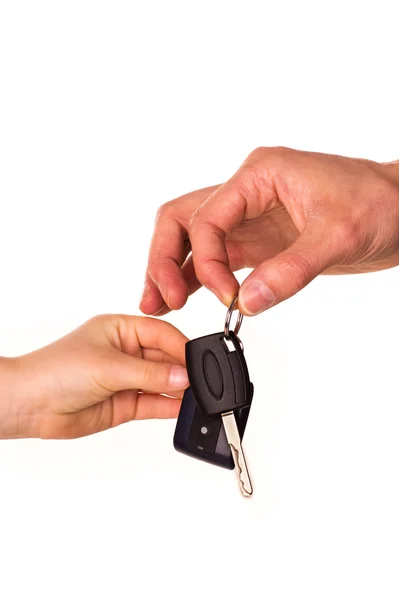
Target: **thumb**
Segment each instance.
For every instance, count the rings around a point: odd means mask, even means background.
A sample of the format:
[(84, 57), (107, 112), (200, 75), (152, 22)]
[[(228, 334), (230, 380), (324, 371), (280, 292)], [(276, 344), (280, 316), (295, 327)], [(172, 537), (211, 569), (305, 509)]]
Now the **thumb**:
[(240, 289), (238, 303), (239, 309), (243, 314), (251, 316), (258, 314), (295, 294), (306, 286), (318, 275), (337, 262), (337, 253), (329, 242), (328, 232), (308, 227), (304, 229), (301, 235), (290, 247), (271, 258), (266, 260), (253, 271), (243, 283)]
[(103, 380), (106, 376), (108, 381), (103, 383), (104, 387), (114, 392), (131, 389), (138, 389), (148, 391), (155, 393), (165, 393), (177, 391), (185, 389), (188, 385), (188, 379), (186, 369), (182, 366), (171, 364), (164, 362), (152, 361), (132, 356), (118, 351), (108, 365), (107, 369), (103, 371)]

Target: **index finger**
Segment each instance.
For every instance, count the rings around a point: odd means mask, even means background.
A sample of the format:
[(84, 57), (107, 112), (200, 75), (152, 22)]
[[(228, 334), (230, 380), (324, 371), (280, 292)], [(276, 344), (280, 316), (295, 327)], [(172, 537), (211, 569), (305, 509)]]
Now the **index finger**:
[(185, 365), (185, 345), (188, 339), (180, 330), (168, 322), (151, 317), (132, 317), (132, 324), (135, 328), (136, 333), (140, 346), (143, 348), (162, 351), (174, 359), (181, 365)]
[(209, 196), (218, 186), (209, 187), (182, 196), (164, 205), (159, 209), (150, 246), (146, 279), (146, 288), (140, 306), (141, 310), (146, 313), (152, 314), (163, 309), (163, 302), (172, 310), (180, 309), (187, 300), (190, 282), (187, 281), (181, 268), (190, 251), (190, 246), (187, 231), (189, 221), (192, 214)]
[(198, 281), (216, 295), (227, 307), (230, 303), (240, 287), (230, 268), (228, 251), (226, 245), (226, 237), (240, 225), (246, 213), (246, 203), (233, 177), (214, 192), (199, 208), (192, 217), (189, 227), (189, 233), (195, 270)]

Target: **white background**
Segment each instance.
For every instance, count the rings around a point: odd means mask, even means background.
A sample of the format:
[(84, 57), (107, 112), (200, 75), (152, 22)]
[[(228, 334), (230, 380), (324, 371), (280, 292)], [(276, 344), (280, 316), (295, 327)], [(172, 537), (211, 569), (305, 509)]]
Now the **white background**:
[[(96, 314), (107, 312), (137, 313), (149, 242), (157, 206), (192, 189), (221, 182), (231, 175), (250, 151), (260, 145), (279, 145), (385, 160), (399, 158), (398, 34), (393, 2), (234, 2), (34, 1), (0, 1), (0, 354), (8, 357), (24, 353), (53, 341)], [(293, 299), (256, 318), (244, 320), (242, 335), (256, 393), (244, 443), (257, 490), (250, 502), (240, 498), (233, 475), (176, 454), (172, 445), (174, 422), (138, 422), (77, 441), (0, 441), (0, 597), (6, 599), (158, 598), (381, 599), (398, 599), (399, 471), (398, 337), (399, 269), (374, 275), (320, 278)], [(210, 293), (202, 290), (178, 313), (166, 317), (191, 337), (221, 329), (226, 311)]]

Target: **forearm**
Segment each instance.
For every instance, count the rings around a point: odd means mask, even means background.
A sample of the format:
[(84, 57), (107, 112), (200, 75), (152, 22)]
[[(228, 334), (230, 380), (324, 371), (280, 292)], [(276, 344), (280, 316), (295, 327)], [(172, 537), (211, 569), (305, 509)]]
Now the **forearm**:
[(22, 389), (23, 380), (25, 376), (22, 372), (20, 363), (20, 359), (0, 357), (0, 439), (11, 439), (33, 437), (31, 432), (33, 431), (34, 415), (33, 405), (29, 402), (29, 398), (24, 397)]

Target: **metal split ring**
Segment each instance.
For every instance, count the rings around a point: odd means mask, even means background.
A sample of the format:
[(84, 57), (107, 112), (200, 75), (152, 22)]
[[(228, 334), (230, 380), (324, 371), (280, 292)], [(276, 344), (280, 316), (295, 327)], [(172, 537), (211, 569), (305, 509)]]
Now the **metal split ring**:
[[(238, 298), (238, 293), (233, 299), (228, 309), (226, 316), (224, 330), (224, 335), (227, 340), (229, 340), (230, 325), (233, 311), (235, 311)], [(238, 312), (238, 316), (234, 330), (234, 334), (237, 336), (242, 324), (243, 316), (242, 312)]]

